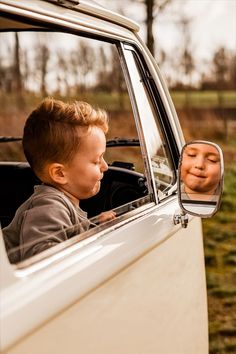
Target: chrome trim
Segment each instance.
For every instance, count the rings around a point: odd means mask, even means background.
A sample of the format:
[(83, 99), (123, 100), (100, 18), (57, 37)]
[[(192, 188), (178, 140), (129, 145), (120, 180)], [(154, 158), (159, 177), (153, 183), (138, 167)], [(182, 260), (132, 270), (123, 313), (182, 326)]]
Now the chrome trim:
[[(55, 17), (55, 13), (54, 8), (56, 7), (59, 9), (68, 8), (71, 12), (83, 13), (106, 21), (112, 23), (119, 25), (128, 29), (135, 32), (139, 31), (140, 27), (138, 23), (132, 20), (105, 8), (99, 5), (94, 2), (90, 2), (85, 0), (80, 0), (78, 5), (72, 1), (69, 5), (69, 1), (63, 3), (59, 3), (59, 1), (47, 0), (34, 1), (33, 3), (28, 1), (6, 0), (1, 0), (0, 6), (2, 4), (8, 6), (12, 6), (16, 8), (21, 11), (30, 11), (33, 13), (54, 17), (60, 19), (58, 12)], [(52, 7), (52, 11), (50, 13), (46, 11), (48, 10), (43, 11), (42, 3), (44, 3)], [(68, 21), (72, 22), (72, 18), (67, 11), (66, 16), (62, 16)], [(35, 5), (38, 6), (36, 13)]]
[(136, 123), (137, 131), (139, 136), (140, 146), (143, 158), (145, 174), (147, 178), (148, 188), (151, 193), (155, 192), (154, 193), (154, 195), (156, 199), (156, 203), (158, 204), (157, 192), (156, 191), (155, 184), (152, 183), (154, 177), (152, 172), (150, 159), (145, 142), (145, 139), (143, 131), (141, 119), (139, 113), (138, 107), (136, 102), (136, 98), (131, 80), (129, 70), (127, 66), (127, 59), (125, 56), (125, 45), (121, 43), (120, 42), (120, 47), (118, 47), (119, 52), (121, 60), (121, 64), (126, 82), (127, 88), (130, 98), (132, 109), (133, 109), (134, 119)]
[[(86, 251), (86, 246), (90, 245), (94, 242), (95, 249), (97, 249), (95, 241), (101, 240), (105, 237), (110, 233), (121, 228), (123, 226), (136, 221), (153, 212), (160, 207), (165, 207), (165, 205), (173, 201), (173, 199), (176, 199), (176, 195), (172, 195), (163, 200), (162, 200), (160, 204), (156, 204), (152, 202), (138, 209), (126, 214), (128, 216), (134, 213), (134, 215), (127, 219), (120, 220), (119, 224), (114, 224), (114, 221), (109, 221), (110, 227), (100, 231), (100, 232), (95, 235), (89, 237), (88, 234), (83, 240), (79, 240), (80, 236), (72, 238), (54, 247), (30, 258), (15, 265), (12, 265), (16, 277), (21, 278), (35, 273), (44, 269), (50, 265), (57, 263), (68, 257), (79, 250), (85, 250), (86, 255), (83, 255), (76, 257), (76, 261), (80, 260), (85, 258), (87, 254)], [(57, 248), (57, 253), (53, 252), (51, 256), (49, 254), (50, 259), (45, 257), (42, 259), (42, 253), (48, 257), (48, 251), (56, 250), (54, 249)], [(92, 251), (87, 251), (90, 255)], [(61, 253), (59, 248), (62, 248)], [(62, 247), (66, 244), (66, 247)]]
[[(114, 220), (109, 221), (102, 225), (88, 231), (80, 235), (75, 236), (72, 238), (67, 240), (28, 259), (13, 265), (17, 277), (20, 277), (34, 273), (56, 262), (58, 262), (95, 241), (99, 240), (106, 236), (110, 233), (129, 223), (130, 223), (142, 217), (151, 212), (156, 205), (154, 202), (150, 202), (150, 203), (140, 207), (121, 216)], [(97, 232), (95, 231), (100, 230)]]
[[(211, 217), (219, 210), (221, 202), (223, 192), (224, 180), (224, 159), (222, 150), (219, 145), (210, 141), (202, 140), (194, 140), (187, 142), (182, 148), (178, 166), (178, 179), (177, 184), (178, 198), (178, 202), (183, 212), (183, 213), (203, 218), (207, 218)], [(216, 149), (219, 153), (220, 157), (221, 169), (221, 179), (219, 183), (220, 193), (216, 206), (213, 212), (210, 214), (204, 215), (206, 214), (196, 213), (188, 210), (184, 208), (181, 198), (181, 189), (180, 172), (180, 168), (182, 161), (182, 157), (183, 157), (182, 153), (184, 148), (192, 143), (196, 143), (210, 145), (216, 148)]]
[(96, 16), (103, 19), (113, 22), (122, 26), (124, 26), (136, 32), (138, 32), (140, 28), (139, 24), (133, 20), (130, 19), (125, 16), (122, 15), (114, 12), (93, 1), (79, 0), (78, 1), (74, 0), (45, 0), (46, 2), (50, 2), (55, 4), (56, 5), (65, 7), (71, 9), (75, 11), (84, 12), (90, 15)]

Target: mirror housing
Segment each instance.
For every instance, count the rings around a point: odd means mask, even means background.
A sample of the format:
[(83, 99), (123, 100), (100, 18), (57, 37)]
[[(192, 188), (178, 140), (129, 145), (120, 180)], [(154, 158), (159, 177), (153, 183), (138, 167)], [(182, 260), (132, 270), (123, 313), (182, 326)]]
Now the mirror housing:
[(188, 143), (183, 146), (179, 162), (178, 175), (178, 192), (179, 204), (183, 212), (186, 213), (204, 218), (211, 217), (219, 210), (223, 189), (224, 167), (223, 153), (220, 147), (216, 144), (208, 141), (196, 140)]

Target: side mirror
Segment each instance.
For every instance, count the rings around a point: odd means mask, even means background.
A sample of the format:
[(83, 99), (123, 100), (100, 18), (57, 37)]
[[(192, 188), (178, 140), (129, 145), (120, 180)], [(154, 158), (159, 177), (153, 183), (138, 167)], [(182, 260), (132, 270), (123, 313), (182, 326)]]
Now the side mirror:
[(179, 165), (178, 188), (179, 203), (184, 213), (187, 213), (205, 218), (210, 217), (216, 213), (219, 208), (223, 189), (223, 183), (224, 167), (223, 154), (221, 148), (216, 144), (206, 141), (199, 141), (188, 142), (182, 149)]

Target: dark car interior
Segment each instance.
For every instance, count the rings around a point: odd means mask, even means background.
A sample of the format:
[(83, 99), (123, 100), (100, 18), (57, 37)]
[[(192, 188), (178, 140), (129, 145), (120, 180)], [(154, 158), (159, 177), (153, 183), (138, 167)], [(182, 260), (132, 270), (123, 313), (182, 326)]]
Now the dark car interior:
[[(80, 205), (83, 210), (87, 211), (89, 218), (99, 214), (103, 211), (110, 210), (137, 199), (141, 198), (147, 194), (147, 190), (144, 177), (141, 173), (136, 172), (131, 169), (132, 164), (125, 164), (123, 167), (122, 163), (114, 162), (113, 166), (109, 166), (108, 170), (104, 175), (101, 185), (100, 192), (95, 196), (86, 200), (81, 201)], [(8, 225), (13, 218), (17, 209), (33, 192), (34, 186), (41, 183), (39, 179), (35, 175), (27, 162), (0, 162), (0, 182), (1, 186), (0, 193), (0, 220), (2, 228)]]

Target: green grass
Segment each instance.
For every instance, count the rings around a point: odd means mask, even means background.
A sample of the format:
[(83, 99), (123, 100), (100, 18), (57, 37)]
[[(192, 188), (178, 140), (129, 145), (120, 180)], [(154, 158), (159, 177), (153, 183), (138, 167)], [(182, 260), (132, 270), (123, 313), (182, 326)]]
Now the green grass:
[[(72, 101), (77, 100), (84, 101), (88, 102), (96, 107), (99, 107), (111, 112), (114, 111), (122, 111), (131, 109), (129, 98), (127, 94), (125, 93), (120, 94), (116, 93), (102, 92), (82, 92), (75, 96), (65, 97), (55, 94), (51, 95), (55, 98), (65, 101)], [(13, 113), (19, 109), (27, 110), (28, 113), (33, 110), (40, 102), (43, 98), (42, 96), (31, 93), (24, 94), (20, 97), (14, 93), (10, 94), (4, 94), (0, 92), (0, 96), (1, 112), (9, 112)]]
[(178, 109), (186, 106), (194, 108), (232, 108), (236, 108), (236, 89), (231, 91), (190, 91), (186, 92), (180, 91), (176, 91), (170, 92), (175, 105)]
[[(220, 211), (212, 218), (203, 220), (206, 273), (207, 277), (208, 297), (209, 327), (210, 353), (215, 354), (232, 353), (236, 353), (236, 187), (235, 183), (236, 179), (236, 167), (226, 153), (226, 164), (224, 192)], [(236, 147), (234, 151), (236, 154)]]
[[(211, 109), (216, 108), (221, 108), (232, 109), (236, 108), (236, 89), (231, 91), (190, 91), (186, 92), (180, 91), (172, 91), (171, 94), (174, 104), (176, 108), (182, 108), (186, 107)], [(81, 92), (75, 97), (70, 97), (70, 100), (77, 99), (84, 100), (110, 111), (125, 109), (129, 109), (130, 105), (127, 93), (122, 94), (106, 92), (84, 92), (86, 93)], [(2, 110), (10, 104), (17, 103), (19, 100), (19, 96), (12, 94), (8, 94), (6, 95), (0, 94), (0, 101)], [(23, 97), (25, 101), (25, 105), (34, 107), (42, 97), (32, 94), (28, 94)], [(56, 98), (65, 100), (68, 98), (52, 95)]]

